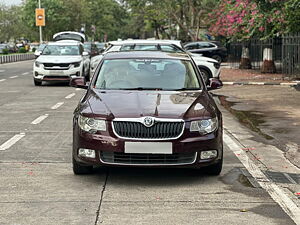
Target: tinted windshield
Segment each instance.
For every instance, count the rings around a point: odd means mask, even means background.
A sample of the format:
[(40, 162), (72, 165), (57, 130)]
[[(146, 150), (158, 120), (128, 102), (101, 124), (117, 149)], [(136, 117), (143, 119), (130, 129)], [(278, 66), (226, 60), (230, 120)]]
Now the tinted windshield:
[(49, 45), (44, 48), (42, 55), (80, 55), (79, 46), (75, 45), (66, 45), (68, 46), (60, 45)]
[(99, 72), (96, 83), (96, 88), (105, 89), (129, 89), (133, 88), (150, 89), (175, 90), (176, 89), (199, 89), (200, 85), (194, 69), (190, 61), (170, 59), (120, 59), (116, 60), (105, 60)]
[(180, 49), (173, 45), (155, 44), (146, 44), (148, 45), (142, 44), (129, 44), (127, 45), (123, 45), (120, 50), (121, 51), (128, 51), (132, 50), (139, 51), (157, 51), (174, 52), (184, 52), (184, 51)]

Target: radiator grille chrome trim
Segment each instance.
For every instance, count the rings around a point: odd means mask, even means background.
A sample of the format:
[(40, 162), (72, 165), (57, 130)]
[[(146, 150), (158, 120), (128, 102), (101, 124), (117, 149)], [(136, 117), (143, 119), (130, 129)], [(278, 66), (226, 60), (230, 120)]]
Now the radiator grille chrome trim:
[[(176, 119), (152, 118), (155, 120), (155, 124), (149, 128), (143, 125), (145, 117), (139, 118), (117, 118), (112, 121), (112, 128), (115, 135), (119, 138), (130, 140), (142, 140), (149, 141), (153, 140), (157, 141), (166, 140), (173, 140), (177, 139), (182, 136), (185, 128), (185, 124), (184, 120), (180, 119)], [(124, 131), (125, 135), (123, 135), (121, 131), (120, 133), (120, 129), (124, 129), (125, 125), (127, 125), (127, 131)], [(136, 128), (137, 130), (133, 132), (128, 130), (130, 130)], [(119, 124), (124, 122), (124, 126)], [(163, 131), (160, 129), (164, 129)], [(119, 127), (122, 126), (122, 128)]]
[(101, 151), (99, 155), (100, 162), (104, 164), (111, 165), (137, 166), (171, 166), (190, 165), (195, 163), (197, 159), (197, 152), (191, 153), (177, 153), (169, 155), (170, 154), (134, 154), (130, 153), (112, 152), (105, 152)]

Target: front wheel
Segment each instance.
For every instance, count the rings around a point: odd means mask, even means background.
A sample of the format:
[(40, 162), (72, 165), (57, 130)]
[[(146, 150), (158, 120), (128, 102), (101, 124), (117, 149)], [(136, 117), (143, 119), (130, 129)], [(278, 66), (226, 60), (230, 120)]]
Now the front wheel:
[(213, 165), (205, 167), (204, 169), (206, 174), (214, 176), (218, 176), (221, 172), (222, 170), (223, 160), (223, 156), (219, 161), (219, 162)]
[(34, 85), (37, 86), (41, 86), (42, 85), (42, 81), (34, 80)]
[(200, 68), (199, 68), (202, 74), (202, 76), (206, 85), (210, 84), (209, 83), (209, 79), (211, 78), (210, 74), (207, 70)]
[(93, 166), (84, 166), (80, 165), (73, 157), (72, 165), (73, 163), (73, 171), (75, 175), (91, 174), (93, 171)]

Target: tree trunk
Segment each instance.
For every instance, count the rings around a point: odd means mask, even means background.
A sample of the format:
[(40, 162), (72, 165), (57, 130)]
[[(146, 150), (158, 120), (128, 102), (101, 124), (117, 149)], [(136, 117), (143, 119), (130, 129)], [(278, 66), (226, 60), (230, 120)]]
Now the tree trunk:
[(244, 47), (243, 46), (242, 51), (241, 59), (239, 67), (241, 69), (250, 69), (252, 68), (250, 59), (249, 54), (249, 49), (248, 47)]
[(272, 49), (270, 48), (265, 48), (263, 52), (263, 64), (261, 70), (262, 73), (276, 73), (276, 69), (275, 64), (273, 60)]

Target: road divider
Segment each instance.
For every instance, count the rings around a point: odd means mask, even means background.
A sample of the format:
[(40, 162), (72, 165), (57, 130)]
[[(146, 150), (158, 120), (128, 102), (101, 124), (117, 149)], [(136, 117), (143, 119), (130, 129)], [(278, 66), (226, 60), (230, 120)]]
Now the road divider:
[(77, 94), (74, 93), (72, 93), (68, 95), (64, 98), (69, 99), (75, 96)]
[(4, 151), (8, 149), (20, 140), (25, 136), (25, 133), (22, 133), (18, 134), (14, 136), (0, 146), (0, 151)]
[(46, 115), (43, 115), (37, 118), (33, 121), (32, 120), (31, 124), (36, 125), (40, 123), (44, 120), (50, 115), (48, 114), (44, 114)]
[(64, 104), (64, 102), (60, 102), (51, 107), (51, 109), (55, 110), (56, 109), (57, 109)]
[(224, 142), (228, 145), (229, 149), (233, 152), (245, 167), (262, 188), (266, 190), (271, 197), (290, 217), (297, 225), (300, 225), (300, 209), (278, 185), (269, 180), (269, 179), (259, 168), (248, 156), (243, 150), (243, 146), (238, 144), (233, 138), (228, 131), (224, 131)]

